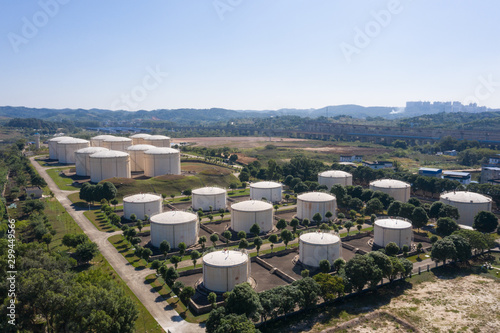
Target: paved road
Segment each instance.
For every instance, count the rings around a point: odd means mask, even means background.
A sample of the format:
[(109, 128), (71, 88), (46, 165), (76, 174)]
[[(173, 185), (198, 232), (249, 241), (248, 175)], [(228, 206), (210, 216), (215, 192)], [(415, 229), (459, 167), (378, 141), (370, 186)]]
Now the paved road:
[(97, 229), (83, 214), (84, 210), (77, 210), (72, 206), (72, 202), (67, 198), (68, 193), (74, 193), (74, 191), (66, 191), (60, 190), (43, 168), (31, 156), (30, 160), (38, 172), (46, 181), (50, 190), (54, 193), (54, 197), (58, 200), (90, 239), (98, 245), (100, 251), (117, 273), (142, 303), (148, 310), (162, 328), (167, 332), (204, 332), (204, 328), (197, 324), (192, 324), (187, 322), (179, 316), (177, 312), (164, 300), (162, 296), (152, 290), (151, 286), (144, 283), (145, 277), (156, 272), (150, 269), (136, 270), (106, 239), (122, 231), (117, 231), (112, 233), (102, 232)]

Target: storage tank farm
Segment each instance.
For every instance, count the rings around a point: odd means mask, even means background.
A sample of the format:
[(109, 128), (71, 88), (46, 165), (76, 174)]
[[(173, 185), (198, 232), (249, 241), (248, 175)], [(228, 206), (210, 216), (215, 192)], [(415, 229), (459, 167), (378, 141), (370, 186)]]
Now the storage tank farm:
[(226, 209), (227, 198), (227, 194), (226, 190), (221, 188), (215, 187), (205, 187), (192, 190), (192, 206), (195, 211), (199, 210), (200, 208), (204, 211), (209, 211), (211, 206), (213, 211), (217, 211), (220, 209)]
[(72, 139), (71, 137), (65, 136), (61, 136), (59, 137), (55, 137), (48, 140), (49, 154), (49, 158), (52, 160), (58, 160), (57, 142), (67, 139)]
[(96, 136), (95, 136), (90, 139), (91, 145), (91, 146), (95, 147), (99, 147), (103, 146), (102, 143), (105, 139), (112, 138), (116, 136), (110, 135), (98, 135)]
[(140, 133), (132, 135), (130, 137), (132, 140), (132, 144), (135, 145), (144, 144), (144, 139), (151, 136), (150, 134)]
[(334, 234), (321, 232), (309, 232), (301, 235), (299, 239), (299, 258), (300, 262), (308, 266), (315, 267), (319, 267), (319, 262), (322, 260), (328, 260), (332, 264), (337, 259), (342, 257), (342, 250), (341, 239)]
[(488, 196), (473, 192), (465, 191), (453, 191), (440, 194), (440, 201), (457, 208), (460, 216), (457, 222), (460, 225), (472, 227), (474, 221), (474, 217), (481, 211), (492, 211), (492, 198)]
[(146, 215), (149, 217), (159, 214), (163, 212), (163, 199), (161, 195), (150, 193), (141, 193), (123, 197), (124, 214), (123, 216), (128, 220), (133, 213), (138, 218), (136, 219), (145, 220)]
[(167, 136), (159, 135), (151, 135), (143, 139), (143, 143), (145, 144), (149, 144), (158, 147), (163, 147), (170, 148), (171, 144), (171, 138)]
[(391, 179), (382, 179), (374, 181), (369, 184), (369, 188), (374, 191), (380, 191), (389, 195), (393, 197), (396, 201), (406, 202), (410, 199), (410, 195), (411, 185), (405, 182), (397, 180)]
[(326, 185), (329, 191), (332, 187), (332, 186), (337, 184), (344, 186), (348, 186), (352, 185), (352, 174), (343, 171), (337, 170), (328, 170), (330, 171), (325, 171), (318, 174), (318, 183), (321, 185)]
[(264, 199), (273, 203), (277, 203), (282, 201), (282, 184), (280, 183), (269, 181), (259, 182), (250, 184), (250, 199), (255, 200), (260, 200)]
[(75, 151), (75, 161), (76, 175), (81, 176), (90, 176), (90, 155), (95, 153), (104, 151), (108, 151), (108, 149), (103, 147), (86, 147)]
[(162, 175), (170, 174), (177, 175), (181, 174), (180, 157), (180, 151), (172, 148), (160, 147), (155, 148), (151, 149), (144, 152), (144, 175), (148, 177), (154, 177)]
[(61, 140), (57, 142), (57, 156), (59, 163), (66, 164), (71, 164), (75, 163), (75, 152), (80, 149), (90, 147), (90, 142), (86, 140), (77, 138), (69, 138), (67, 139)]
[(159, 247), (161, 242), (164, 240), (168, 241), (173, 248), (177, 247), (179, 243), (183, 242), (188, 246), (194, 245), (197, 243), (199, 228), (197, 215), (189, 212), (179, 211), (169, 211), (150, 216), (151, 232), (151, 244), (156, 247)]
[(245, 282), (249, 282), (251, 270), (250, 261), (248, 255), (243, 252), (230, 250), (217, 251), (211, 252), (203, 256), (203, 286), (209, 290), (221, 293), (231, 291), (238, 284)]
[(132, 139), (124, 137), (110, 137), (103, 140), (102, 139), (101, 146), (102, 146), (111, 150), (113, 150), (125, 152), (128, 147), (132, 145)]
[(401, 249), (404, 245), (408, 245), (410, 248), (413, 238), (412, 225), (410, 221), (400, 217), (392, 217), (386, 218), (377, 219), (374, 224), (374, 244), (381, 247), (385, 247), (388, 243), (393, 242), (397, 244)]
[(310, 192), (299, 195), (297, 198), (297, 218), (302, 220), (306, 218), (312, 221), (313, 220), (313, 216), (317, 213), (321, 214), (323, 221), (327, 221), (325, 214), (329, 211), (333, 214), (331, 219), (335, 219), (337, 215), (336, 212), (337, 206), (336, 201), (336, 197), (330, 194), (322, 192)]
[(258, 200), (249, 200), (236, 203), (231, 206), (231, 227), (235, 232), (244, 231), (250, 234), (250, 229), (254, 224), (258, 224), (260, 226), (261, 232), (270, 232), (273, 228), (273, 207), (270, 203)]
[(145, 159), (144, 155), (145, 151), (152, 149), (157, 147), (151, 145), (145, 144), (135, 144), (126, 148), (126, 152), (130, 155), (131, 171), (134, 172), (144, 171), (144, 164)]
[(108, 150), (95, 153), (89, 156), (90, 164), (90, 172), (91, 182), (97, 183), (105, 179), (116, 177), (127, 178), (131, 178), (130, 163), (130, 158), (129, 154), (121, 151)]

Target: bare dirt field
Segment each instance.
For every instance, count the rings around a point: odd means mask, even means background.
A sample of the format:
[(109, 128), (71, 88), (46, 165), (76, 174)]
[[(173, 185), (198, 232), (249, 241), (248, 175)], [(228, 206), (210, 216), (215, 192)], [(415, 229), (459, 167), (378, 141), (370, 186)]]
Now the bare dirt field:
[(299, 149), (310, 151), (320, 152), (325, 153), (346, 154), (359, 155), (368, 154), (372, 155), (377, 154), (382, 154), (390, 151), (390, 149), (383, 148), (363, 147), (359, 147), (351, 146), (353, 147), (341, 146), (333, 146), (329, 145), (324, 147), (305, 147)]
[(310, 141), (305, 139), (285, 138), (254, 137), (192, 137), (190, 138), (182, 138), (172, 139), (172, 143), (178, 143), (182, 142), (195, 143), (195, 146), (210, 147), (221, 147), (225, 146), (229, 147), (246, 148), (252, 148), (262, 146), (271, 143), (276, 145), (279, 143), (287, 142)]

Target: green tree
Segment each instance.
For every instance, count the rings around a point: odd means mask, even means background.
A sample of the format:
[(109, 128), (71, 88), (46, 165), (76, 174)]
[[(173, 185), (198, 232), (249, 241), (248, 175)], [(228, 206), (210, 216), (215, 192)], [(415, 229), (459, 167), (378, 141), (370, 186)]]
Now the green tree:
[(53, 236), (49, 233), (47, 233), (42, 236), (42, 240), (47, 246), (47, 251), (50, 251), (50, 247), (49, 247), (51, 242), (53, 238)]
[(214, 292), (210, 292), (207, 297), (208, 302), (211, 304), (213, 309), (214, 309), (218, 306), (216, 304), (217, 302), (217, 296)]
[(75, 256), (75, 257), (80, 264), (84, 263), (88, 263), (90, 261), (99, 253), (97, 244), (89, 241), (88, 240), (87, 242), (80, 244), (76, 247)]
[(303, 224), (305, 228), (309, 228), (308, 227), (310, 223), (310, 220), (306, 218), (305, 217), (302, 221), (302, 225)]
[(342, 278), (338, 276), (333, 276), (329, 274), (323, 273), (319, 273), (312, 278), (319, 284), (321, 292), (321, 297), (326, 301), (330, 301), (336, 298), (336, 297), (340, 297), (344, 295), (344, 283)]
[(194, 296), (196, 291), (195, 290), (193, 287), (189, 286), (188, 286), (184, 288), (183, 288), (179, 295), (179, 299), (188, 307), (189, 307), (189, 303), (190, 299)]
[(290, 241), (293, 239), (293, 235), (291, 231), (286, 229), (282, 230), (280, 235), (285, 245), (285, 249), (286, 249), (289, 242)]
[(428, 217), (426, 212), (424, 208), (420, 207), (416, 207), (413, 212), (411, 219), (413, 227), (419, 229), (425, 226), (428, 222)]
[(393, 268), (392, 263), (389, 256), (379, 251), (373, 251), (368, 253), (369, 256), (373, 258), (374, 261), (378, 268), (382, 271), (383, 277), (389, 279), (392, 273)]
[(232, 235), (230, 231), (229, 230), (225, 230), (222, 234), (222, 235), (226, 240), (226, 247), (231, 239)]
[(261, 247), (263, 243), (263, 241), (260, 237), (256, 236), (258, 237), (255, 237), (253, 242), (255, 246), (257, 251), (257, 255), (259, 255), (259, 252)]
[(192, 194), (192, 190), (190, 189), (186, 189), (181, 193), (184, 195), (188, 197), (188, 200)]
[(238, 239), (245, 239), (247, 235), (245, 231), (242, 230), (238, 232), (237, 235)]
[(347, 231), (349, 235), (350, 229), (354, 226), (353, 222), (349, 221), (346, 221), (344, 224), (344, 226), (347, 230)]
[(193, 263), (193, 268), (195, 268), (196, 267), (196, 263), (197, 261), (200, 257), (201, 256), (199, 252), (195, 250), (193, 250), (192, 252), (191, 250), (190, 256)]
[(205, 248), (205, 244), (207, 241), (207, 240), (206, 236), (202, 235), (203, 236), (200, 236), (198, 240), (198, 244), (202, 246), (201, 247), (202, 252), (204, 252)]
[(431, 258), (438, 262), (442, 260), (445, 264), (447, 259), (451, 259), (457, 256), (455, 245), (452, 240), (445, 237), (442, 239), (435, 242), (432, 247), (431, 252)]
[(451, 235), (454, 231), (456, 231), (460, 229), (456, 221), (455, 222), (452, 218), (446, 217), (442, 217), (437, 220), (437, 224), (436, 231), (439, 235), (443, 236), (447, 236)]
[(175, 270), (177, 270), (178, 264), (179, 263), (183, 260), (182, 259), (180, 256), (172, 256), (170, 259), (170, 261), (173, 265), (174, 263)]
[(319, 284), (313, 279), (308, 277), (302, 279), (294, 281), (291, 285), (295, 287), (301, 292), (302, 296), (299, 300), (299, 306), (304, 309), (310, 308), (314, 306), (318, 301), (319, 297), (321, 294), (321, 289)]
[(247, 316), (247, 318), (258, 319), (260, 313), (262, 309), (258, 295), (248, 282), (244, 282), (235, 286), (235, 287), (229, 294), (226, 304), (226, 311), (230, 313), (234, 313), (239, 315), (243, 314)]
[(255, 327), (251, 320), (242, 315), (228, 314), (222, 318), (215, 332), (216, 333), (255, 333), (260, 332)]
[(131, 214), (130, 216), (130, 220), (134, 222), (137, 220), (137, 216), (135, 214)]
[(357, 291), (361, 291), (368, 282), (371, 287), (375, 287), (381, 280), (383, 276), (383, 272), (378, 267), (375, 262), (373, 258), (367, 255), (362, 255), (356, 254), (354, 258), (348, 261), (345, 268), (345, 273), (347, 278), (352, 285)]
[(333, 264), (334, 267), (337, 272), (344, 267), (345, 267), (346, 262), (343, 258), (339, 258), (335, 260)]
[(223, 219), (225, 214), (225, 210), (222, 208), (219, 209), (219, 214), (221, 217), (221, 222)]
[(372, 199), (371, 199), (367, 202), (365, 210), (366, 214), (368, 214), (379, 213), (383, 211), (384, 207), (380, 200), (376, 198)]
[(177, 281), (173, 284), (172, 288), (172, 292), (177, 295), (179, 295), (181, 291), (184, 287), (184, 285), (181, 281)]
[(111, 200), (110, 201), (110, 202), (114, 207), (116, 210), (116, 205), (120, 202), (115, 198)]
[(145, 248), (144, 251), (142, 251), (141, 255), (142, 259), (146, 260), (147, 263), (149, 259), (149, 258), (152, 254), (152, 250), (148, 248)]
[(281, 219), (277, 222), (276, 226), (280, 231), (285, 229), (287, 227), (287, 223), (285, 219)]
[(135, 225), (139, 230), (139, 232), (142, 232), (142, 229), (144, 225), (143, 224), (142, 220), (139, 219), (136, 223)]
[(275, 234), (273, 234), (268, 237), (270, 238), (268, 238), (271, 243), (277, 243), (278, 241), (278, 236)]
[(305, 269), (301, 271), (301, 277), (304, 278), (309, 277), (310, 273), (311, 272), (307, 269)]
[(387, 244), (385, 248), (385, 251), (388, 256), (395, 256), (399, 253), (400, 249), (398, 245), (396, 243), (392, 242), (391, 242)]
[(319, 267), (320, 271), (324, 273), (328, 273), (331, 269), (331, 267), (330, 262), (326, 259), (324, 259), (319, 262)]
[(163, 270), (162, 277), (165, 282), (168, 285), (166, 286), (172, 287), (175, 281), (175, 280), (179, 278), (179, 274), (178, 274), (177, 270), (172, 267), (170, 267), (165, 270)]
[(250, 231), (254, 236), (255, 237), (257, 237), (260, 233), (261, 229), (259, 225), (256, 223), (255, 223), (251, 226)]
[(167, 255), (167, 253), (171, 250), (171, 246), (169, 242), (165, 240), (163, 240), (160, 244), (159, 250), (163, 253), (164, 257), (165, 259)]
[(241, 239), (238, 245), (238, 246), (240, 249), (244, 249), (248, 248), (249, 244), (249, 242), (244, 238), (242, 239)]
[(312, 218), (316, 223), (317, 224), (319, 224), (322, 220), (323, 218), (320, 213), (315, 213)]
[(290, 226), (293, 227), (293, 232), (295, 235), (298, 226), (299, 224), (299, 220), (295, 218), (293, 218), (290, 222)]
[(402, 204), (403, 203), (399, 201), (395, 201), (391, 203), (388, 208), (387, 213), (388, 216), (393, 216), (395, 217), (400, 216), (400, 212)]
[(185, 243), (183, 242), (182, 242), (178, 244), (179, 253), (181, 257), (184, 255), (187, 247)]
[(474, 218), (473, 227), (475, 230), (486, 233), (490, 233), (496, 230), (498, 226), (498, 218), (492, 213), (488, 211), (480, 211)]

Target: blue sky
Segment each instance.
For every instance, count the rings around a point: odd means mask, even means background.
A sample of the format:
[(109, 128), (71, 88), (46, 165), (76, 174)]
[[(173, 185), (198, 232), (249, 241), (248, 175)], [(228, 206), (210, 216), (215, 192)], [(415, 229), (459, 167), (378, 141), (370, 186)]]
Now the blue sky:
[(327, 105), (354, 104), (369, 106), (403, 106), (407, 100), (474, 101), (489, 107), (500, 108), (500, 2), (492, 0), (483, 1), (435, 0), (409, 1), (245, 0), (81, 1), (57, 0), (23, 1), (0, 0), (0, 105), (59, 108), (98, 108), (111, 109), (208, 108), (215, 107), (262, 110), (285, 108), (319, 108)]

